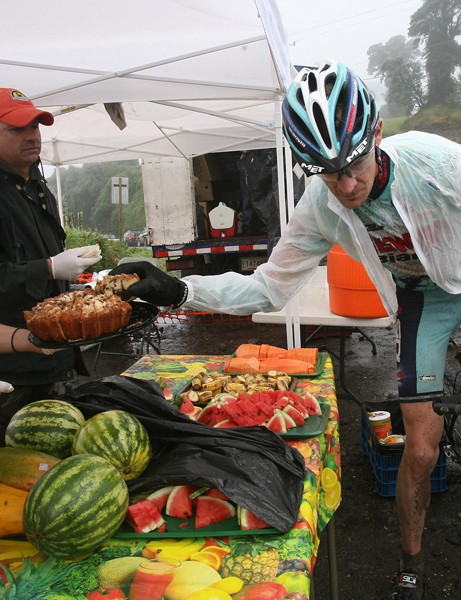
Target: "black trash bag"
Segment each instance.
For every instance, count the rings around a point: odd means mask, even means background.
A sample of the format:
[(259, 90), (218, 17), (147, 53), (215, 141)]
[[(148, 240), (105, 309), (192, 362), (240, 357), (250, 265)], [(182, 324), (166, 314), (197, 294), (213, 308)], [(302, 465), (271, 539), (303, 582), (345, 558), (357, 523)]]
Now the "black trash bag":
[(288, 532), (295, 525), (302, 496), (304, 476), (304, 460), (300, 453), (286, 444), (280, 437), (264, 427), (250, 427), (230, 429), (217, 429), (192, 421), (164, 398), (161, 388), (155, 382), (120, 376), (109, 376), (82, 385), (59, 397), (78, 407), (87, 419), (102, 411), (116, 409), (125, 410), (138, 418), (144, 425), (149, 435), (153, 449), (152, 459), (142, 477), (127, 482), (131, 495), (169, 485), (188, 485), (214, 487), (224, 493), (235, 503), (250, 510), (269, 525), (281, 532)]

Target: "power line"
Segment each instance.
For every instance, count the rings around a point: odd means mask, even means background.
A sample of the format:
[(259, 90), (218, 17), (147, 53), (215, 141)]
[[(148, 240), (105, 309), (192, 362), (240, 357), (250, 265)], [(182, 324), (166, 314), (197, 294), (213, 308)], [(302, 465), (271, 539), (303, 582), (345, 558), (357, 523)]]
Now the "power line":
[[(313, 37), (311, 34), (303, 36), (298, 35), (311, 31), (316, 30), (320, 27), (326, 27), (344, 22), (353, 19), (374, 13), (379, 11), (386, 10), (388, 13), (391, 7), (409, 3), (414, 1), (412, 0), (402, 0), (392, 4), (383, 6), (379, 8), (349, 16), (333, 21), (311, 27), (294, 34), (294, 41), (300, 41), (309, 37)], [(361, 24), (381, 17), (377, 16), (358, 23), (354, 23), (354, 25)], [(319, 33), (316, 35), (323, 35), (339, 30), (335, 29)], [(405, 9), (397, 12), (404, 12)], [(395, 14), (396, 10), (392, 13)]]

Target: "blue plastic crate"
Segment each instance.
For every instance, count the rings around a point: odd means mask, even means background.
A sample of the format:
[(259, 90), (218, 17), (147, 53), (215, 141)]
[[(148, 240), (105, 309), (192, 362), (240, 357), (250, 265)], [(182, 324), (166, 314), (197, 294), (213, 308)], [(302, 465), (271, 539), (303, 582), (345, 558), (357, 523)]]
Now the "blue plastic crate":
[[(362, 449), (369, 459), (375, 479), (375, 490), (378, 495), (386, 497), (394, 497), (396, 493), (396, 487), (397, 475), (403, 453), (404, 444), (400, 444), (386, 445), (380, 444), (367, 416), (367, 410), (373, 410), (373, 407), (368, 407), (364, 404), (362, 414), (362, 420), (361, 435)], [(431, 477), (431, 493), (447, 491), (447, 464), (446, 457), (442, 449), (441, 449), (439, 458)], [(387, 410), (381, 406), (378, 410)], [(403, 433), (402, 430), (397, 433)]]

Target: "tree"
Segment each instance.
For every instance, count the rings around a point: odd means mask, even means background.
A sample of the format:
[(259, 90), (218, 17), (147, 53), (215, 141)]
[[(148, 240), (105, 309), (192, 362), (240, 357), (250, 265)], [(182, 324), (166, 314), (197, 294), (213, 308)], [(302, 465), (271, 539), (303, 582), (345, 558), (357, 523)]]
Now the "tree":
[(428, 82), (427, 104), (432, 105), (453, 103), (455, 98), (456, 82), (455, 71), (461, 64), (461, 49), (456, 39), (461, 33), (461, 0), (424, 0), (423, 5), (412, 15), (408, 32), (424, 50), (425, 64)]
[(368, 49), (368, 73), (379, 78), (385, 85), (387, 89), (385, 96), (388, 113), (392, 116), (410, 115), (424, 104), (424, 76), (423, 67), (420, 60), (420, 53), (415, 49), (412, 41), (407, 41), (402, 34), (391, 38), (384, 44), (375, 44)]

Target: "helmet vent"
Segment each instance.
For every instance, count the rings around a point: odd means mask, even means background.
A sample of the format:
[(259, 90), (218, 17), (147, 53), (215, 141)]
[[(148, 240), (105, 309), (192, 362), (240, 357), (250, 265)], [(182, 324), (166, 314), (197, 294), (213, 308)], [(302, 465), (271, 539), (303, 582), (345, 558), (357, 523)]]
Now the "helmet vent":
[(336, 75), (334, 74), (330, 74), (325, 80), (325, 90), (326, 96), (328, 99), (334, 86), (336, 82)]
[(314, 92), (318, 90), (317, 82), (317, 78), (313, 72), (310, 72), (308, 76), (307, 85), (308, 83), (309, 93), (310, 93)]
[(302, 90), (298, 88), (296, 92), (296, 98), (300, 105), (305, 109), (305, 104), (303, 95)]
[(315, 122), (317, 126), (319, 132), (326, 146), (331, 149), (332, 145), (331, 139), (329, 134), (327, 125), (325, 121), (323, 113), (320, 107), (317, 103), (314, 103), (312, 107)]

